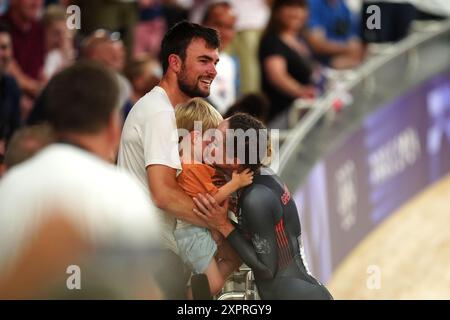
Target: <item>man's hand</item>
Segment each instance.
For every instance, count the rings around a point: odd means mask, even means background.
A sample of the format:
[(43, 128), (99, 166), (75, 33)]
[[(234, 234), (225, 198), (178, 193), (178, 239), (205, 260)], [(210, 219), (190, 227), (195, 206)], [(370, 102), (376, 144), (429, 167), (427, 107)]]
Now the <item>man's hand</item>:
[(198, 197), (192, 198), (197, 208), (194, 208), (193, 210), (197, 216), (203, 220), (211, 229), (215, 229), (219, 231), (225, 238), (234, 230), (234, 226), (233, 226), (228, 218), (228, 206), (227, 201), (224, 206), (220, 206), (217, 202), (211, 195), (207, 194), (206, 195), (198, 194)]

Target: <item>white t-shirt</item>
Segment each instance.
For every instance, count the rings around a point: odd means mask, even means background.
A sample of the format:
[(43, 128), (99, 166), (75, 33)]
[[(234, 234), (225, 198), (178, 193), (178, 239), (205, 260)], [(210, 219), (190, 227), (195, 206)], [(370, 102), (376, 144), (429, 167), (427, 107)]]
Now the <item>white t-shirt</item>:
[[(156, 164), (164, 165), (181, 171), (181, 164), (178, 149), (178, 138), (175, 115), (174, 109), (165, 91), (161, 87), (156, 86), (136, 103), (131, 110), (124, 124), (118, 156), (118, 166), (125, 169), (138, 179), (141, 189), (151, 198), (149, 189), (146, 169), (149, 165)], [(173, 234), (175, 226), (175, 220), (172, 215), (161, 210), (153, 205), (154, 210), (162, 221), (162, 244), (176, 253), (178, 252)]]
[(66, 144), (54, 144), (44, 149), (33, 158), (11, 169), (0, 181), (0, 271), (13, 265), (29, 240), (39, 228), (45, 216), (56, 211), (68, 217), (78, 229), (85, 240), (96, 248), (108, 247), (136, 250), (159, 246), (159, 235), (160, 224), (151, 212), (152, 209), (147, 196), (142, 191), (132, 177), (94, 155), (78, 147)]
[(236, 85), (237, 69), (236, 65), (231, 56), (224, 52), (220, 54), (220, 59), (216, 67), (217, 75), (211, 85), (210, 92), (208, 99), (219, 112), (224, 115), (231, 105), (235, 102), (236, 98)]

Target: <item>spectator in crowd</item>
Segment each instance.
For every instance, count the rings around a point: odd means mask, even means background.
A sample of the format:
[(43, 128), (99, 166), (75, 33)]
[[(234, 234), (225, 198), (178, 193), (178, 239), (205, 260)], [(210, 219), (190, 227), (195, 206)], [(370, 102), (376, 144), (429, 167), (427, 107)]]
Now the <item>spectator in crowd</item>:
[(155, 212), (163, 222), (162, 234), (164, 250), (164, 256), (160, 259), (165, 263), (157, 278), (163, 291), (169, 299), (186, 299), (186, 285), (188, 276), (179, 254), (174, 237), (175, 218), (186, 221), (195, 225), (205, 227), (204, 223), (193, 214), (193, 201), (179, 186), (176, 179), (178, 171), (182, 169), (178, 151), (178, 137), (174, 109), (176, 105), (183, 103), (194, 97), (208, 97), (210, 90), (210, 86), (216, 75), (215, 65), (219, 59), (218, 49), (220, 45), (218, 34), (215, 30), (184, 21), (177, 24), (166, 33), (161, 46), (161, 58), (163, 70), (163, 76), (160, 83), (134, 105), (125, 122), (121, 139), (118, 160), (118, 165), (129, 172), (139, 180), (141, 188), (152, 200)]
[(17, 165), (31, 158), (42, 149), (55, 141), (52, 129), (48, 124), (43, 124), (23, 128), (16, 131), (12, 137), (7, 149), (4, 160), (5, 170), (8, 170)]
[(138, 0), (72, 0), (72, 4), (78, 5), (80, 7), (82, 14), (82, 27), (80, 31), (84, 37), (92, 34), (95, 30), (104, 29), (120, 32), (122, 38), (126, 48), (128, 56), (131, 56), (134, 40), (133, 38), (134, 28), (138, 20)]
[(194, 23), (201, 23), (207, 9), (209, 5), (211, 5), (216, 0), (176, 0), (176, 3), (188, 10), (188, 20)]
[(120, 94), (119, 99), (123, 114), (126, 115), (132, 105), (131, 102), (131, 97), (132, 91), (130, 82), (121, 74), (125, 66), (126, 60), (126, 53), (123, 42), (121, 41), (119, 32), (110, 32), (104, 29), (99, 29), (95, 31), (82, 42), (81, 51), (81, 55), (84, 59), (97, 62), (114, 70), (119, 82)]
[[(42, 69), (44, 64), (45, 52), (45, 43), (44, 28), (42, 22), (39, 18), (40, 14), (43, 9), (43, 0), (11, 0), (9, 8), (5, 15), (0, 18), (9, 28), (11, 33), (13, 48), (14, 59), (11, 63), (8, 70), (16, 79), (23, 91), (32, 98), (35, 98), (39, 93), (43, 85)], [(28, 102), (27, 106), (31, 105)]]
[[(412, 22), (416, 16), (416, 8), (411, 4), (411, 0), (364, 0), (361, 13), (362, 37), (363, 41), (368, 42), (396, 42), (407, 36)], [(373, 13), (373, 11), (367, 12), (367, 8), (372, 5), (376, 5), (380, 10), (380, 29), (367, 27), (368, 20)]]
[(140, 18), (134, 30), (134, 38), (135, 38), (133, 50), (133, 58), (139, 58), (143, 56), (149, 56), (156, 57), (159, 55), (160, 45), (163, 37), (167, 29), (167, 25), (166, 21), (164, 8), (162, 0), (138, 0)]
[(236, 29), (237, 33), (231, 50), (238, 56), (240, 69), (240, 92), (243, 94), (260, 91), (261, 75), (260, 66), (258, 60), (258, 49), (262, 33), (267, 24), (270, 13), (269, 7), (266, 0), (229, 0), (237, 15)]
[(219, 49), (219, 55), (220, 59), (216, 67), (217, 71), (217, 75), (212, 84), (211, 83), (210, 95), (208, 99), (215, 108), (223, 115), (234, 102), (237, 94), (237, 87), (239, 83), (238, 76), (238, 66), (235, 59), (225, 51), (229, 46), (233, 40), (235, 35), (236, 14), (228, 1), (221, 1), (219, 2), (214, 2), (206, 9), (202, 24), (206, 26), (217, 30), (221, 40), (221, 45)]
[(228, 118), (237, 113), (245, 113), (250, 115), (254, 117), (264, 123), (267, 123), (268, 115), (270, 107), (270, 103), (266, 96), (262, 94), (258, 93), (244, 95), (237, 100), (228, 110), (224, 117), (224, 118)]
[(7, 143), (16, 129), (21, 125), (20, 114), (20, 99), (21, 93), (18, 85), (14, 78), (6, 73), (6, 71), (13, 58), (12, 55), (12, 43), (10, 34), (7, 27), (0, 23), (0, 155), (3, 156), (5, 152)]
[[(91, 298), (104, 299), (109, 298), (130, 299), (156, 297), (157, 290), (151, 280), (151, 270), (156, 258), (152, 253), (158, 248), (159, 223), (151, 211), (148, 198), (133, 179), (107, 162), (116, 151), (120, 137), (121, 124), (118, 103), (117, 79), (111, 72), (96, 64), (82, 63), (71, 67), (56, 75), (49, 83), (47, 108), (50, 122), (59, 141), (41, 150), (38, 155), (7, 172), (0, 182), (0, 299)], [(76, 278), (76, 271), (82, 275), (82, 290), (68, 290), (68, 283), (77, 287), (81, 280), (69, 282), (67, 272)]]
[(306, 0), (274, 0), (270, 20), (260, 45), (259, 52), (259, 57), (262, 73), (262, 89), (270, 101), (270, 106), (268, 118), (269, 126), (279, 128), (287, 128), (289, 108), (296, 98), (315, 98), (316, 92), (312, 77), (314, 65), (310, 58), (309, 49), (298, 36), (306, 24), (308, 13)]
[[(270, 12), (267, 4), (268, 0), (228, 0), (236, 15), (236, 26), (235, 24), (236, 37), (228, 50), (237, 56), (239, 61), (240, 84), (239, 85), (240, 93), (249, 93), (259, 91), (260, 87), (260, 72), (258, 60), (258, 48), (261, 35), (267, 23)], [(224, 1), (218, 0), (178, 0), (176, 1), (190, 4), (190, 21), (200, 23), (209, 5)]]
[(43, 19), (45, 30), (46, 50), (46, 54), (44, 66), (44, 76), (49, 80), (55, 73), (72, 64), (75, 58), (74, 37), (73, 31), (68, 29), (66, 25), (66, 14), (64, 8), (58, 5), (51, 5), (46, 8)]
[(83, 41), (81, 51), (83, 59), (84, 58), (98, 62), (118, 72), (122, 72), (125, 65), (126, 54), (123, 42), (121, 40), (119, 32), (110, 32), (105, 29), (97, 29)]
[(153, 89), (157, 85), (161, 78), (161, 66), (157, 60), (149, 57), (143, 57), (138, 59), (132, 60), (127, 66), (125, 70), (125, 74), (127, 78), (130, 82), (132, 86), (132, 91), (131, 100), (133, 105), (147, 93)]
[(344, 0), (309, 0), (309, 15), (307, 39), (317, 59), (325, 65), (329, 66), (336, 69), (346, 69), (354, 67), (360, 64), (364, 57), (365, 51), (359, 36), (359, 23), (347, 6)]

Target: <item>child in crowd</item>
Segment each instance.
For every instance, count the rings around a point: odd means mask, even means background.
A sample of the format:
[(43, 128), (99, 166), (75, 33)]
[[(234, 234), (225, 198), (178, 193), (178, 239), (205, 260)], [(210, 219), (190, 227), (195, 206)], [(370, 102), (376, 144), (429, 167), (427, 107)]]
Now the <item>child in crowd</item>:
[[(176, 107), (175, 113), (178, 131), (184, 130), (184, 135), (180, 133), (182, 140), (180, 144), (181, 149), (180, 154), (182, 165), (182, 171), (177, 178), (180, 187), (191, 197), (195, 197), (200, 193), (210, 193), (219, 204), (225, 202), (235, 191), (252, 183), (253, 174), (249, 169), (240, 173), (233, 172), (231, 180), (218, 188), (214, 183), (216, 176), (216, 170), (213, 166), (214, 162), (207, 155), (212, 146), (211, 141), (207, 141), (207, 135), (218, 126), (223, 119), (219, 112), (203, 99), (195, 98)], [(196, 274), (203, 273), (208, 277), (211, 294), (215, 295), (220, 292), (227, 278), (241, 263), (239, 258), (226, 241), (222, 241), (218, 248), (211, 232), (207, 229), (195, 226), (178, 219), (174, 234), (182, 259)], [(201, 125), (201, 131), (194, 125), (197, 120)], [(217, 258), (222, 256), (222, 260)], [(188, 295), (192, 295), (189, 290)]]

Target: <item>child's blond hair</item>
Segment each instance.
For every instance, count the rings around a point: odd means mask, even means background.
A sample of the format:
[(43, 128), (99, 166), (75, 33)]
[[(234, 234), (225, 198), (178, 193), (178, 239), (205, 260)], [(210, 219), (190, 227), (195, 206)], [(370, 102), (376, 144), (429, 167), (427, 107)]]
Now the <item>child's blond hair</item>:
[(212, 106), (208, 102), (201, 98), (194, 98), (185, 103), (180, 104), (176, 107), (175, 111), (176, 123), (178, 129), (184, 129), (190, 132), (194, 130), (194, 121), (202, 121), (202, 131), (205, 132), (209, 129), (213, 129), (217, 128), (220, 122), (223, 121), (223, 118), (219, 112)]

